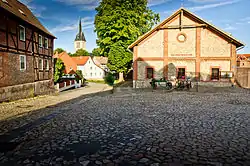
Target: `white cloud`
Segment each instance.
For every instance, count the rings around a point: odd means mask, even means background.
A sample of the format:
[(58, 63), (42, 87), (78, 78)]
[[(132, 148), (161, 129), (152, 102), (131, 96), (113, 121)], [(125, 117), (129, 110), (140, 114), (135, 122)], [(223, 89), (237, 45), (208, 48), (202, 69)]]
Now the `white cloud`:
[[(51, 30), (52, 33), (61, 32), (70, 31), (74, 31), (78, 29), (78, 25), (79, 25), (78, 21), (73, 21), (76, 23), (74, 24), (62, 24), (52, 29)], [(94, 28), (94, 18), (90, 17), (85, 17), (81, 19), (82, 23), (82, 26), (83, 30), (87, 29)]]
[(236, 27), (235, 27), (231, 25), (227, 24), (225, 28), (223, 29), (228, 31), (231, 30), (236, 30)]
[(148, 5), (149, 7), (159, 5), (165, 3), (169, 1), (172, 1), (170, 0), (148, 0)]
[(68, 5), (76, 6), (81, 10), (94, 10), (99, 4), (99, 0), (54, 0), (56, 1), (64, 3)]
[(227, 0), (189, 0), (187, 1), (198, 3), (211, 3), (221, 1), (229, 1)]
[(232, 0), (233, 1), (218, 2), (220, 3), (209, 4), (198, 6), (196, 6), (188, 8), (190, 10), (194, 12), (197, 11), (199, 11), (207, 9), (215, 8), (227, 5), (230, 5), (238, 2), (241, 0)]
[(19, 0), (19, 1), (27, 6), (32, 12), (36, 17), (43, 18), (42, 14), (47, 8), (44, 6), (36, 5), (32, 3), (34, 1), (32, 0)]

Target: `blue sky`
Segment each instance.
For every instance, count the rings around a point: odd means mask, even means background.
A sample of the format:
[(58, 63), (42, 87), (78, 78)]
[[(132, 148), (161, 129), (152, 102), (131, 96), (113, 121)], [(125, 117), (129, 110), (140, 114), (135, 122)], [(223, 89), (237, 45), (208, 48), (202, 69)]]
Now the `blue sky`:
[[(88, 51), (91, 52), (93, 48), (97, 47), (96, 44), (96, 35), (94, 31), (94, 27), (95, 7), (98, 6), (99, 0), (19, 0), (27, 5), (47, 29), (54, 34), (57, 38), (55, 41), (55, 48), (61, 47), (69, 52), (74, 52), (74, 46), (73, 44), (77, 31), (80, 16), (82, 19), (83, 30), (87, 41), (86, 46)], [(168, 17), (176, 10), (183, 6), (200, 17), (221, 29), (231, 34), (236, 38), (246, 44), (245, 48), (239, 51), (239, 53), (250, 53), (250, 11), (249, 13), (250, 0), (149, 0), (148, 6), (155, 12), (160, 14), (161, 21)]]

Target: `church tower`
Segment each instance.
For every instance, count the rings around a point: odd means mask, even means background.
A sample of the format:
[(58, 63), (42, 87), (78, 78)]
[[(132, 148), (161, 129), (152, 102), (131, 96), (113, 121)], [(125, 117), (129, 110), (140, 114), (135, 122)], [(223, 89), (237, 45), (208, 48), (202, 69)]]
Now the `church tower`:
[(76, 36), (74, 43), (75, 51), (79, 50), (77, 49), (82, 49), (86, 50), (86, 40), (83, 32), (82, 31), (81, 19), (80, 18), (79, 25), (79, 29), (78, 29), (79, 31), (77, 35)]

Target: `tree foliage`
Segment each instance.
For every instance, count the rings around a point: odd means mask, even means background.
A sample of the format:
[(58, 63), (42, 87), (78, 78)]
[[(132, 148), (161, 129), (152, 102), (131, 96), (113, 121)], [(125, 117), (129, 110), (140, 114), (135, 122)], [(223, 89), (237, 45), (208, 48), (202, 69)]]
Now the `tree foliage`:
[(131, 67), (132, 53), (127, 50), (123, 45), (122, 42), (118, 42), (112, 45), (108, 55), (108, 67), (111, 71), (115, 71), (119, 73), (127, 73), (127, 72)]
[(59, 54), (65, 51), (64, 49), (60, 48), (56, 48), (54, 51), (54, 55), (57, 51), (58, 53)]
[(92, 51), (92, 55), (95, 56), (101, 56), (101, 49), (99, 48), (94, 48)]
[[(147, 7), (147, 0), (102, 0), (96, 10), (97, 13), (95, 17), (95, 32), (97, 32), (97, 44), (101, 50), (100, 52), (101, 56), (108, 56), (109, 58), (108, 67), (112, 70), (118, 72), (122, 72), (119, 76), (123, 77), (122, 73), (126, 72), (130, 69), (132, 60), (132, 53), (128, 52), (127, 47), (136, 40), (140, 36), (145, 33), (151, 29), (153, 25), (159, 22), (159, 14), (156, 14), (151, 10)], [(123, 80), (123, 78), (121, 79), (118, 80)]]
[(55, 82), (57, 83), (64, 74), (65, 66), (62, 60), (61, 59), (57, 59), (55, 64), (55, 68), (54, 81)]
[(102, 0), (99, 5), (96, 9), (97, 13), (95, 17), (95, 29), (98, 38), (97, 43), (101, 50), (101, 55), (108, 56), (109, 51), (114, 43), (122, 41), (125, 49), (140, 36), (150, 30), (154, 24), (156, 24), (159, 20), (159, 15), (152, 12), (147, 6), (147, 0)]
[(83, 49), (81, 49), (77, 50), (74, 54), (69, 55), (73, 57), (82, 56), (89, 56), (90, 55), (89, 52)]

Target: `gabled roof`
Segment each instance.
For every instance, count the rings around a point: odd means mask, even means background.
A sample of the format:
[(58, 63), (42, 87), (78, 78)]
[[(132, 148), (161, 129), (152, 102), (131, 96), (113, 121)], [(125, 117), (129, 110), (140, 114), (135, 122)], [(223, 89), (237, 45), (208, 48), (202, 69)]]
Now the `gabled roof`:
[(151, 30), (143, 35), (139, 37), (139, 39), (132, 43), (128, 48), (131, 49), (145, 39), (149, 36), (154, 32), (158, 30), (164, 25), (171, 20), (176, 16), (181, 13), (182, 10), (183, 12), (183, 13), (203, 24), (206, 24), (208, 29), (210, 29), (218, 34), (222, 35), (226, 39), (235, 43), (236, 47), (240, 47), (245, 45), (244, 44), (238, 40), (233, 37), (229, 34), (220, 29), (219, 29), (213, 25), (205, 21), (199, 17), (192, 13), (186, 9), (182, 7), (179, 9), (169, 17), (167, 18)]
[(72, 73), (73, 70), (75, 72), (77, 69), (77, 65), (73, 59), (71, 59), (73, 58), (69, 56), (67, 52), (63, 52), (59, 54), (57, 52), (54, 56), (53, 54), (53, 58), (57, 58), (62, 60), (64, 62), (65, 68), (65, 73), (68, 74)]
[(18, 17), (28, 23), (34, 26), (50, 36), (55, 38), (55, 36), (48, 31), (40, 22), (28, 8), (28, 7), (23, 4), (17, 0), (5, 0), (5, 2), (2, 0), (0, 0), (0, 8), (2, 8)]
[(86, 63), (90, 57), (91, 56), (80, 56), (76, 57), (72, 57), (73, 61), (78, 65), (85, 65)]
[(108, 61), (108, 57), (98, 56), (94, 56), (93, 60), (97, 63), (95, 64), (106, 65), (107, 65)]
[(237, 54), (237, 59), (238, 61), (243, 60), (248, 60), (250, 58), (250, 54)]

